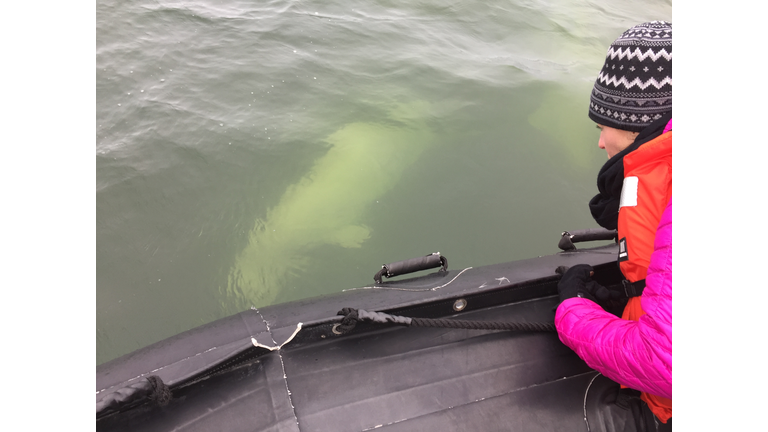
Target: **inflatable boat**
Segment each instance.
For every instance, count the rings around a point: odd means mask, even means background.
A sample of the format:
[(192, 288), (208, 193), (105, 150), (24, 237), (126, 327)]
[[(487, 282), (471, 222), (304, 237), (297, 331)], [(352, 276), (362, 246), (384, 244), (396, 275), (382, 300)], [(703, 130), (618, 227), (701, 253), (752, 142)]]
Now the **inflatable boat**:
[[(590, 368), (559, 340), (552, 326), (557, 300), (558, 267), (586, 263), (595, 267), (595, 279), (604, 285), (620, 284), (622, 278), (616, 263), (618, 248), (614, 242), (575, 245), (581, 241), (615, 239), (615, 231), (595, 230), (562, 233), (558, 253), (519, 261), (476, 267), (449, 269), (447, 257), (437, 253), (383, 266), (374, 276), (374, 283), (335, 294), (245, 311), (180, 334), (96, 367), (96, 426), (99, 431), (374, 431), (629, 431), (638, 429), (632, 410), (615, 403), (618, 385)], [(420, 277), (402, 276), (420, 270)]]

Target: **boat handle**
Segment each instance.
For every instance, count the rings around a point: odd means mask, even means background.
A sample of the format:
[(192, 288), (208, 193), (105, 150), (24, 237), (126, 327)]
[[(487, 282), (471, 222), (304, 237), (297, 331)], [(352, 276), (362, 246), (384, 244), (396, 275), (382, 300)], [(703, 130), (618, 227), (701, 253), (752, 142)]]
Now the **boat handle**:
[(447, 258), (441, 255), (439, 251), (431, 254), (424, 256), (388, 264), (382, 265), (382, 269), (373, 276), (376, 283), (382, 283), (382, 277), (392, 277), (434, 268), (441, 267), (441, 272), (447, 271)]
[(591, 228), (593, 229), (588, 229), (573, 231), (564, 231), (561, 236), (558, 246), (562, 251), (571, 251), (576, 249), (574, 244), (580, 242), (603, 240), (616, 240), (618, 235), (616, 230), (610, 230), (602, 228)]

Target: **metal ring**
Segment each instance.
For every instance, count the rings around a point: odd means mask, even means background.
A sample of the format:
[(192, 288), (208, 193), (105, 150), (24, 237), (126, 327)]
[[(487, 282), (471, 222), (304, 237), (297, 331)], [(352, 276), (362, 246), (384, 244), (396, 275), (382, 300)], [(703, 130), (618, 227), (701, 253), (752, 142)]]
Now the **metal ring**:
[(332, 328), (332, 332), (337, 335), (342, 335), (343, 333), (338, 331), (337, 329), (340, 325), (340, 323), (336, 323), (338, 324), (334, 324)]
[(459, 299), (455, 301), (453, 305), (453, 309), (458, 312), (461, 311), (466, 308), (468, 302), (464, 299)]

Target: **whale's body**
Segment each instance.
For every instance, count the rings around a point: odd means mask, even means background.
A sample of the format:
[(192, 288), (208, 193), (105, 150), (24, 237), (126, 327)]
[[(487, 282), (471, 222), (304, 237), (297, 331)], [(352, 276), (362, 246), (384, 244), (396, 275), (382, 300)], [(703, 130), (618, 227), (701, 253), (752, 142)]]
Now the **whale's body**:
[(288, 188), (276, 205), (268, 210), (265, 218), (256, 221), (254, 229), (250, 232), (248, 245), (239, 255), (230, 273), (230, 289), (255, 306), (265, 306), (273, 303), (287, 276), (299, 270), (303, 265), (306, 250), (322, 245), (334, 245), (345, 248), (359, 248), (370, 236), (371, 230), (362, 219), (367, 209), (382, 195), (396, 186), (403, 172), (417, 160), (434, 142), (434, 134), (426, 125), (427, 103), (412, 103), (393, 110), (386, 122), (378, 123), (357, 122), (346, 125), (324, 139), (330, 147), (327, 153), (316, 161), (308, 173)]

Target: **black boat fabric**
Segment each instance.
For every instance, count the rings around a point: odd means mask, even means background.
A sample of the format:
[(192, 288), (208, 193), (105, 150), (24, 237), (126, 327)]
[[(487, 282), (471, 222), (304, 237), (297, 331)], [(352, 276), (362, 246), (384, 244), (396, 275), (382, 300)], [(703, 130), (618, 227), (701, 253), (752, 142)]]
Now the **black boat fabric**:
[[(571, 381), (585, 378), (592, 371), (552, 333), (520, 333), (424, 328), (397, 329), (362, 333), (337, 339), (325, 347), (309, 346), (286, 350), (283, 355), (287, 369), (294, 371), (288, 380), (301, 430), (358, 431), (377, 429), (390, 430), (515, 430), (514, 422), (529, 430), (535, 417), (546, 418), (552, 423), (547, 429), (556, 430), (583, 423), (583, 391), (572, 386)], [(532, 301), (466, 314), (467, 319), (500, 320), (510, 316), (533, 321), (538, 317), (551, 315), (551, 309), (558, 299), (551, 297), (543, 300)], [(578, 394), (570, 403), (545, 400), (567, 391), (568, 387)], [(500, 413), (518, 410), (515, 418)], [(493, 405), (495, 414), (488, 419), (487, 413)], [(518, 399), (517, 406), (503, 401)], [(536, 390), (542, 386), (550, 386), (549, 391)], [(466, 428), (458, 425), (457, 421), (466, 422)], [(312, 368), (301, 368), (306, 364), (313, 364)]]
[[(108, 417), (97, 424), (99, 430), (170, 430), (179, 425), (186, 425), (185, 430), (215, 430), (226, 420), (226, 430), (325, 431), (360, 431), (378, 428), (397, 430), (462, 430), (446, 423), (461, 412), (462, 421), (495, 429), (487, 420), (476, 417), (490, 406), (511, 403), (505, 410), (526, 412), (526, 416), (516, 419), (524, 425), (529, 423), (532, 415), (539, 415), (565, 426), (581, 422), (583, 393), (590, 371), (568, 348), (559, 343), (555, 335), (514, 335), (503, 332), (473, 332), (468, 330), (398, 329), (367, 332), (328, 340), (320, 344), (307, 344), (293, 348), (289, 345), (246, 366), (176, 392), (170, 405), (164, 408), (148, 405), (125, 416)], [(493, 311), (496, 319), (511, 314), (535, 315), (536, 311), (548, 313), (554, 303), (550, 300), (543, 302), (529, 302)], [(545, 401), (553, 394), (563, 395), (565, 390), (572, 387), (565, 376), (580, 382), (567, 405), (561, 400)], [(494, 426), (501, 428), (507, 418), (502, 415)], [(535, 389), (540, 386), (548, 386), (556, 391)], [(537, 400), (538, 412), (530, 404)]]
[[(542, 333), (523, 334), (519, 333), (423, 328), (388, 328), (329, 339), (321, 344), (288, 345), (248, 364), (176, 391), (168, 407), (148, 405), (121, 414), (106, 417), (97, 422), (97, 430), (126, 430), (161, 431), (178, 429), (188, 431), (226, 430), (231, 431), (461, 431), (472, 430), (579, 431), (635, 431), (635, 423), (631, 412), (615, 406), (609, 398), (619, 387), (593, 371), (558, 340), (556, 334)], [(559, 299), (549, 297), (471, 314), (484, 319), (501, 319), (510, 315), (532, 319), (548, 314)]]
[[(341, 320), (334, 313), (347, 304), (411, 317), (450, 318), (483, 321), (551, 322), (557, 301), (555, 267), (587, 262), (596, 268), (595, 278), (608, 285), (621, 279), (614, 262), (616, 249), (612, 246), (478, 268), (441, 272), (419, 278), (354, 289), (341, 294), (243, 312), (154, 345), (97, 368), (97, 401), (148, 375), (157, 375), (172, 388), (173, 397), (166, 407), (147, 402), (125, 406), (97, 416), (97, 430), (272, 431), (401, 431), (518, 430), (522, 431), (591, 430), (634, 430), (630, 422), (607, 423), (604, 403), (588, 409), (589, 395), (598, 375), (558, 340), (556, 333), (527, 333), (459, 329), (387, 327), (360, 323), (350, 334), (335, 335), (331, 328)], [(460, 298), (468, 305), (459, 313), (453, 312), (452, 305)]]

